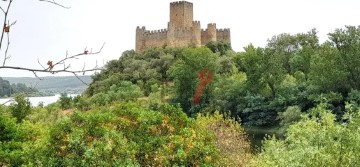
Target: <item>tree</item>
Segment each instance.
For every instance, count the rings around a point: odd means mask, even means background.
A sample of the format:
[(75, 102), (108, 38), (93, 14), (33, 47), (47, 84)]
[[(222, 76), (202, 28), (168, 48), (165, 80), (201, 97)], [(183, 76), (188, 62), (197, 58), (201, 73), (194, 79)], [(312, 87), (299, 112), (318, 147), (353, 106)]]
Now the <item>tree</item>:
[[(292, 62), (292, 60), (295, 56), (302, 57), (303, 61), (302, 61), (298, 63), (303, 63), (304, 67), (308, 67), (309, 61), (306, 54), (300, 54), (299, 56), (299, 52), (301, 53), (304, 47), (312, 48), (316, 48), (318, 45), (318, 40), (317, 33), (316, 29), (313, 29), (306, 33), (300, 33), (293, 35), (284, 33), (276, 36), (274, 36), (269, 40), (266, 48), (270, 49), (274, 54), (280, 57), (283, 67), (286, 71), (288, 73), (290, 73), (295, 72), (294, 67), (297, 67), (303, 64), (296, 64), (296, 62)], [(304, 73), (305, 73), (306, 69), (302, 69)]]
[(18, 123), (22, 121), (26, 116), (30, 114), (31, 108), (31, 104), (29, 100), (29, 99), (26, 98), (24, 94), (17, 94), (15, 97), (15, 102), (12, 103), (10, 107), (12, 116), (16, 118)]
[(229, 42), (219, 41), (210, 41), (212, 42), (208, 42), (205, 46), (209, 48), (213, 53), (219, 53), (221, 55), (226, 55), (226, 52), (232, 50), (231, 45)]
[(71, 107), (72, 97), (69, 97), (67, 93), (63, 92), (65, 93), (61, 93), (60, 95), (59, 102), (60, 100), (60, 105), (63, 110), (68, 109)]
[(325, 93), (333, 91), (336, 92), (348, 92), (351, 86), (348, 81), (349, 72), (346, 68), (342, 62), (341, 54), (338, 50), (330, 45), (330, 43), (323, 43), (316, 52), (316, 54), (312, 56), (310, 66), (310, 71), (309, 75), (310, 85), (316, 89), (319, 92)]
[(360, 26), (357, 27), (353, 26), (346, 26), (346, 28), (344, 29), (336, 29), (334, 33), (329, 33), (330, 43), (331, 41), (332, 46), (336, 47), (340, 55), (340, 59), (337, 63), (344, 67), (346, 71), (348, 74), (347, 78), (351, 87), (355, 89), (359, 89), (360, 87), (360, 70), (359, 66), (360, 62), (360, 56), (359, 58), (360, 52)]
[[(218, 69), (217, 60), (217, 56), (208, 49), (209, 48), (193, 48), (185, 49), (182, 55), (172, 67), (168, 70), (169, 75), (175, 79), (175, 91), (174, 102), (180, 103), (186, 113), (190, 115), (196, 114), (198, 112), (202, 105), (209, 103), (211, 99), (213, 90), (212, 81), (207, 84), (201, 96), (200, 105), (195, 105), (193, 102), (194, 95), (199, 85), (198, 77), (199, 75), (199, 71), (204, 69), (208, 70), (212, 73), (213, 81)], [(190, 111), (191, 107), (194, 111)], [(199, 106), (200, 108), (195, 109)], [(207, 77), (206, 75), (202, 77)]]
[(264, 92), (264, 89), (269, 88), (271, 92), (270, 96), (274, 98), (276, 96), (277, 90), (279, 86), (285, 77), (285, 70), (282, 65), (281, 57), (274, 52), (270, 49), (256, 48), (252, 45), (245, 48), (245, 53), (242, 55), (246, 73), (247, 75), (247, 80), (248, 86), (252, 92), (256, 93), (260, 93)]

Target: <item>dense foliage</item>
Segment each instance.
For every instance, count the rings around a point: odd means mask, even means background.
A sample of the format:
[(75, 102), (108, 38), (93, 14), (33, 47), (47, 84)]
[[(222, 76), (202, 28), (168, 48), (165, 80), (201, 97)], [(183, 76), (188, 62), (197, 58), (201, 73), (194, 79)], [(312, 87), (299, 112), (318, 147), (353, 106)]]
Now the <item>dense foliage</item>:
[(274, 138), (270, 138), (264, 141), (264, 147), (257, 160), (254, 166), (290, 166), (305, 166), (309, 167), (328, 166), (339, 167), (356, 166), (360, 166), (360, 131), (358, 130), (360, 123), (360, 112), (354, 113), (349, 113), (343, 118), (347, 120), (347, 123), (340, 123), (336, 122), (336, 116), (324, 108), (324, 104), (310, 110), (309, 115), (305, 115), (301, 121), (289, 127), (285, 140), (278, 140)]
[[(315, 28), (307, 33), (289, 34), (280, 34), (269, 39), (266, 47), (256, 47), (250, 43), (242, 52), (233, 52), (229, 43), (219, 42), (212, 42), (201, 48), (155, 48), (139, 53), (132, 50), (124, 52), (118, 60), (109, 61), (102, 71), (92, 76), (93, 80), (83, 96), (71, 97), (63, 94), (57, 103), (46, 106), (32, 107), (24, 96), (18, 96), (10, 107), (0, 106), (0, 166), (183, 166), (347, 166), (360, 166), (360, 134), (358, 128), (360, 124), (360, 72), (358, 67), (360, 63), (360, 27), (347, 26), (330, 33), (327, 41), (320, 43)], [(244, 129), (273, 129), (284, 135), (279, 138), (268, 135), (260, 149), (252, 148)], [(194, 102), (194, 97), (202, 83), (199, 73), (203, 69), (211, 72), (212, 78), (204, 87), (198, 104)]]

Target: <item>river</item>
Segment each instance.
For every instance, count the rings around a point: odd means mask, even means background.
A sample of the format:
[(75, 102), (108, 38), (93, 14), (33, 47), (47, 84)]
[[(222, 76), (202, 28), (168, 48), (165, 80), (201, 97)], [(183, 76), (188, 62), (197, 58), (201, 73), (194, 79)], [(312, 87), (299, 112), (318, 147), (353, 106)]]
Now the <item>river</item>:
[[(44, 106), (45, 106), (52, 103), (56, 102), (60, 97), (60, 94), (57, 94), (53, 96), (34, 97), (28, 97), (30, 102), (31, 102), (32, 107), (33, 106), (37, 106), (40, 102), (43, 102)], [(1, 98), (0, 100), (0, 104), (2, 104), (12, 99), (13, 98)], [(74, 97), (78, 95), (79, 94), (69, 94), (68, 96)], [(6, 103), (5, 105), (10, 105), (10, 103)]]

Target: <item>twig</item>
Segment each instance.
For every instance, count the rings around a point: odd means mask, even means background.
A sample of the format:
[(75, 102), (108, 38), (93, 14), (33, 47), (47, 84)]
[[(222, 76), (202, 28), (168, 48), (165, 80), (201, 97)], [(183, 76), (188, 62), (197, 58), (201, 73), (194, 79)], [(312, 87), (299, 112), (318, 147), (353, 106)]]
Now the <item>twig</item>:
[(36, 78), (39, 78), (37, 79), (42, 80), (36, 73), (35, 71), (32, 71)]
[(38, 63), (45, 71), (46, 69), (40, 62), (39, 57), (38, 59)]
[(38, 82), (34, 85), (29, 85), (30, 90), (35, 91), (33, 92), (39, 91), (35, 88), (38, 86), (39, 82)]
[(73, 73), (75, 77), (79, 80), (84, 84), (88, 86), (90, 86), (80, 78), (78, 76), (76, 73)]
[[(5, 31), (4, 30), (6, 26), (6, 23), (8, 14), (11, 4), (13, 1), (14, 0), (9, 0), (9, 2), (8, 6), (6, 10), (6, 12), (4, 12), (4, 20), (3, 27), (0, 40), (0, 50), (1, 50), (3, 39), (3, 38)], [(2, 10), (4, 11), (3, 8)]]
[(0, 5), (0, 9), (4, 12), (2, 13), (5, 13), (5, 11)]
[(8, 40), (7, 46), (5, 52), (4, 58), (3, 65), (4, 66), (6, 62), (6, 60), (10, 58), (10, 56), (7, 56), (8, 51), (10, 43), (9, 33), (7, 33), (7, 42)]
[[(52, 65), (52, 67), (56, 67), (54, 66), (61, 64), (66, 60), (73, 59), (77, 59), (77, 57), (84, 55), (90, 55), (99, 54), (102, 50), (105, 44), (104, 42), (102, 46), (97, 52), (87, 52), (85, 51), (81, 53), (68, 57), (67, 54), (65, 58)], [(51, 68), (49, 67), (45, 70), (50, 70)]]
[[(5, 66), (7, 65), (0, 66), (0, 69), (10, 69), (27, 71), (32, 72), (35, 76), (36, 77), (41, 80), (41, 79), (37, 74), (37, 72), (48, 73), (56, 74), (57, 73), (71, 73), (77, 76), (76, 74), (78, 73), (82, 73), (84, 74), (87, 72), (93, 71), (102, 70), (102, 68), (98, 68), (97, 62), (96, 60), (96, 65), (94, 68), (90, 69), (85, 69), (85, 63), (83, 69), (81, 70), (69, 70), (69, 69), (71, 66), (69, 63), (66, 67), (65, 62), (65, 60), (74, 59), (75, 59), (80, 56), (85, 55), (92, 55), (101, 53), (101, 52), (105, 45), (105, 43), (104, 42), (100, 49), (96, 52), (87, 52), (85, 51), (81, 53), (73, 55), (74, 56), (68, 56), (68, 54), (65, 55), (67, 56), (63, 59), (54, 64), (50, 64), (48, 68), (46, 68), (41, 64), (39, 59), (38, 58), (38, 62), (42, 68), (42, 69), (33, 68), (29, 68), (16, 66)], [(57, 65), (61, 65), (59, 64), (64, 64), (64, 68), (62, 69), (54, 70), (53, 68)], [(77, 78), (82, 81), (80, 82), (86, 83), (83, 81), (78, 77)], [(50, 61), (48, 62), (53, 62), (51, 61)]]
[(2, 105), (4, 105), (10, 102), (13, 102), (15, 100), (11, 99), (1, 104)]
[(102, 70), (102, 68), (96, 68), (85, 70), (77, 70), (73, 71), (64, 69), (60, 70), (54, 70), (50, 71), (41, 69), (37, 69), (21, 67), (13, 66), (0, 66), (0, 69), (9, 69), (20, 70), (34, 72), (50, 73), (54, 74), (59, 73), (80, 73), (94, 71), (98, 70)]
[(70, 7), (67, 7), (56, 2), (54, 1), (56, 0), (49, 1), (51, 0), (39, 0), (39, 1), (51, 3), (64, 8), (66, 9), (70, 9)]

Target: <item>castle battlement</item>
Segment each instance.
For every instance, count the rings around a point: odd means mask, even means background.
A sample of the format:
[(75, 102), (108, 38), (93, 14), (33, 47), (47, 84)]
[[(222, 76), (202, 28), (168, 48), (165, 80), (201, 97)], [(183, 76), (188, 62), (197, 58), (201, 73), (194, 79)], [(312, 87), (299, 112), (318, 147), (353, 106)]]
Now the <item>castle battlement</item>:
[(168, 31), (165, 29), (162, 29), (158, 30), (150, 30), (152, 31), (148, 30), (143, 33), (145, 36), (160, 34), (166, 33)]
[(194, 5), (192, 3), (185, 1), (174, 1), (176, 2), (172, 2), (169, 4), (174, 6), (175, 5), (183, 5), (181, 4)]
[(148, 48), (159, 47), (185, 47), (191, 45), (197, 46), (202, 46), (206, 44), (211, 41), (225, 41), (230, 42), (230, 29), (227, 28), (223, 29), (216, 29), (216, 23), (208, 23), (206, 29), (201, 29), (200, 21), (193, 21), (193, 4), (189, 2), (185, 1), (170, 2), (170, 20), (168, 23), (168, 29), (150, 30), (146, 30), (146, 26), (137, 26), (136, 31), (136, 46), (135, 50), (141, 52)]
[(229, 28), (226, 28), (222, 29), (217, 29), (217, 32), (230, 32), (230, 29)]

